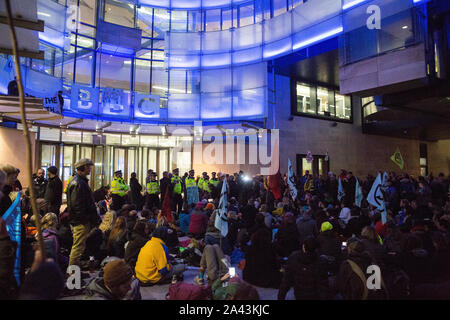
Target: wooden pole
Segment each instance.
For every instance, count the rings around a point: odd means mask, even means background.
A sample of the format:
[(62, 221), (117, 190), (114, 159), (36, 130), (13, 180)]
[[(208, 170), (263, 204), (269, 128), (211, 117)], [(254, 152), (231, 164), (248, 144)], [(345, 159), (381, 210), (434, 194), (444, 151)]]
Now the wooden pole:
[(18, 54), (18, 46), (16, 34), (14, 28), (11, 6), (10, 0), (5, 0), (7, 12), (7, 19), (10, 31), (14, 57), (17, 81), (18, 86), (21, 121), (23, 128), (23, 133), (25, 141), (26, 151), (26, 162), (28, 171), (27, 175), (30, 195), (30, 200), (37, 230), (37, 238), (43, 261), (45, 261), (45, 251), (42, 233), (40, 217), (37, 210), (33, 186), (32, 175), (32, 161), (31, 146), (28, 127), (26, 120), (26, 116), (24, 102), (24, 91), (21, 73), (20, 62)]

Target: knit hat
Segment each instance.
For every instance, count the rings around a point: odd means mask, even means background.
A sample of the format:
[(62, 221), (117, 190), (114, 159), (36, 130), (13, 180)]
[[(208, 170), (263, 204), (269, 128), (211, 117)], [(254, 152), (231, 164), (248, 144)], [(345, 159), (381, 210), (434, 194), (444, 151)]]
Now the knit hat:
[(206, 206), (206, 210), (215, 210), (215, 208), (214, 204), (210, 203), (209, 202)]
[(202, 202), (197, 202), (196, 204), (196, 208), (203, 208), (204, 207), (204, 203)]
[(58, 170), (55, 166), (51, 166), (46, 170), (49, 172), (55, 175), (57, 174)]
[(333, 228), (332, 224), (330, 222), (326, 221), (327, 222), (323, 222), (321, 226), (321, 232), (328, 231), (328, 230), (332, 230)]
[(123, 259), (119, 259), (108, 263), (104, 268), (104, 277), (103, 275), (105, 285), (109, 287), (117, 287), (129, 280), (134, 275), (130, 267)]

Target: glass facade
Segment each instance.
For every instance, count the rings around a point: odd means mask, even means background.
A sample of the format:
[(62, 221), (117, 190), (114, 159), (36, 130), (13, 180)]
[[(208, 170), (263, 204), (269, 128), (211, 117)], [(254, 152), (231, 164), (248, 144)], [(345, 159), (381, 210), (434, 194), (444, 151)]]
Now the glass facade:
[(334, 119), (346, 121), (352, 121), (352, 117), (351, 96), (340, 95), (338, 91), (325, 87), (308, 84), (301, 82), (296, 82), (294, 87), (295, 101), (296, 102), (292, 109), (292, 114), (297, 115), (305, 115), (323, 118), (326, 119)]
[[(111, 183), (114, 171), (122, 170), (125, 179), (129, 181), (131, 173), (135, 172), (140, 183), (144, 185), (148, 170), (153, 168), (161, 179), (164, 171), (171, 171), (175, 168), (179, 168), (181, 173), (188, 172), (192, 167), (192, 138), (188, 136), (133, 135), (118, 133), (104, 133), (101, 140), (95, 132), (76, 130), (64, 130), (40, 126), (35, 128), (37, 132), (36, 137), (39, 152), (37, 158), (38, 166), (46, 170), (49, 166), (57, 166), (60, 170), (59, 175), (65, 186), (74, 169), (75, 162), (82, 158), (91, 158), (94, 164), (89, 181), (94, 190)], [(182, 143), (188, 146), (180, 149)], [(93, 139), (94, 135), (97, 139), (96, 144)], [(176, 149), (176, 157), (173, 156)], [(21, 130), (20, 125), (17, 130)]]

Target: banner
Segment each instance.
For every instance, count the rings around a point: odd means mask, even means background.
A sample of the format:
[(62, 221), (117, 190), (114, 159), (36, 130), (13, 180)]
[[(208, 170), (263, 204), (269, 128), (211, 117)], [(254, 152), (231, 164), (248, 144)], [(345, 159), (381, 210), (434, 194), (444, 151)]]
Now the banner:
[(361, 207), (361, 203), (363, 199), (363, 196), (359, 182), (359, 181), (356, 177), (355, 199), (356, 206)]
[(399, 149), (398, 147), (395, 152), (391, 157), (390, 159), (397, 165), (398, 165), (401, 170), (403, 170), (404, 165), (404, 161)]
[(58, 95), (57, 94), (52, 96), (43, 97), (43, 106), (49, 111), (53, 113), (62, 114), (62, 106)]
[(197, 204), (195, 203), (199, 202), (199, 194), (198, 187), (196, 186), (191, 186), (193, 187), (188, 187), (186, 188), (187, 192), (187, 201), (188, 205), (193, 204)]
[(295, 201), (296, 198), (298, 193), (295, 183), (293, 171), (291, 162), (289, 158), (288, 159), (288, 179), (289, 191), (292, 198)]
[(222, 236), (224, 237), (227, 235), (228, 231), (228, 224), (227, 215), (228, 211), (227, 204), (227, 184), (225, 180), (224, 179), (223, 183), (219, 205), (217, 210), (216, 211), (216, 215), (215, 222), (214, 226), (220, 231)]
[(339, 176), (338, 185), (338, 195), (337, 197), (339, 201), (342, 201), (340, 200), (346, 196), (344, 195), (346, 195), (343, 187), (342, 184), (340, 177)]
[(13, 203), (4, 214), (2, 217), (6, 224), (7, 230), (9, 234), (11, 240), (16, 242), (17, 244), (16, 258), (14, 268), (14, 272), (16, 279), (18, 285), (20, 286), (20, 268), (21, 254), (20, 250), (21, 246), (21, 217), (20, 202), (21, 196), (19, 192), (16, 198)]

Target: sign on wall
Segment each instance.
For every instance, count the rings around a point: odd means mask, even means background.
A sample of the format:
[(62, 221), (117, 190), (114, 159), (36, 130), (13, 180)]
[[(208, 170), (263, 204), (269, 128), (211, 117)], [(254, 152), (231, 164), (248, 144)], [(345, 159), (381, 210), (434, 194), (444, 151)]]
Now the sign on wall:
[(136, 93), (134, 101), (134, 118), (160, 118), (160, 96), (156, 95), (142, 94)]
[(93, 88), (76, 84), (73, 84), (71, 92), (71, 100), (70, 109), (76, 112), (94, 114), (98, 114), (99, 94), (99, 88)]

